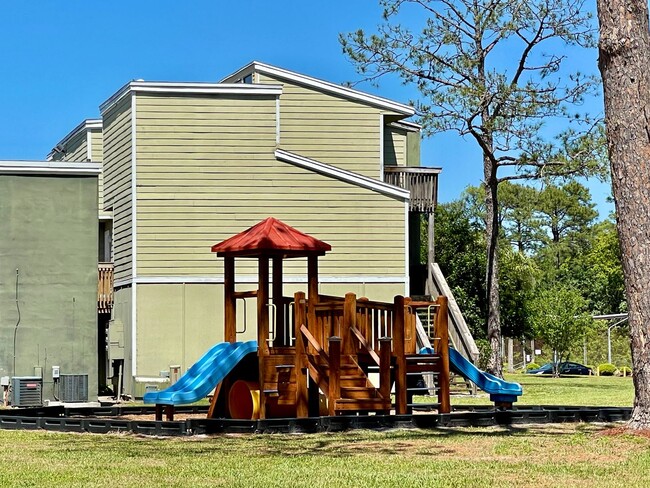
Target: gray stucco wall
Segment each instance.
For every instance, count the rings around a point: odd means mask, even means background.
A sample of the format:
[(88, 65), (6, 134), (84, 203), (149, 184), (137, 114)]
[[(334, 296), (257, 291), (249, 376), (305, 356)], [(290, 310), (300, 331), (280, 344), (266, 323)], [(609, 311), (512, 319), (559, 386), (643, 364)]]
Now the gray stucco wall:
[[(97, 261), (98, 232), (97, 215), (97, 176), (0, 175), (0, 376), (32, 376), (37, 366), (43, 367), (44, 399), (53, 399), (52, 365), (60, 366), (62, 374), (88, 374), (89, 400), (96, 399), (97, 385)], [(20, 322), (17, 329), (15, 371), (13, 367), (13, 339), (20, 308)], [(18, 308), (16, 302), (16, 278), (18, 282)]]

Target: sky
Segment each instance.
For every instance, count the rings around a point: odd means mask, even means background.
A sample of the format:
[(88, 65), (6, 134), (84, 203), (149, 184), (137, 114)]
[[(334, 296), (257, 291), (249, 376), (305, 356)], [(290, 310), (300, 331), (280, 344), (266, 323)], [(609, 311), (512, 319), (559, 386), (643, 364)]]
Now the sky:
[[(130, 80), (165, 81), (218, 81), (254, 59), (335, 83), (359, 81), (353, 65), (343, 54), (337, 35), (359, 29), (373, 32), (381, 21), (381, 9), (377, 0), (238, 0), (234, 2), (219, 0), (148, 0), (130, 1), (68, 0), (61, 2), (36, 0), (27, 2), (0, 2), (0, 58), (4, 67), (0, 79), (0, 160), (43, 160), (55, 144), (84, 119), (98, 117), (100, 104)], [(466, 186), (480, 184), (482, 171), (480, 154), (474, 141), (447, 133), (422, 140), (422, 166), (441, 166), (439, 201), (444, 202), (457, 199)], [(406, 103), (418, 97), (417, 90), (394, 79), (382, 79), (377, 87), (359, 83), (358, 89)], [(603, 219), (613, 207), (605, 201), (610, 192), (607, 184), (588, 182)], [(596, 72), (596, 52), (568, 60), (583, 69)], [(588, 108), (595, 113), (602, 112), (602, 101), (594, 100)]]

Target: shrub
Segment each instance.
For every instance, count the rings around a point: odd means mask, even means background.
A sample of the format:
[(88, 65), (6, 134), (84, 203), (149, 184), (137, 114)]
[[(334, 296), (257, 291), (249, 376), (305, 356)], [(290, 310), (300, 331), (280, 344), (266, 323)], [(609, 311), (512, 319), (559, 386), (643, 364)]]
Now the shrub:
[(532, 362), (526, 365), (526, 369), (527, 371), (532, 369), (536, 369), (540, 367), (541, 366), (534, 362)]
[(631, 376), (632, 372), (631, 368), (630, 368), (626, 366), (622, 366), (618, 368), (618, 374), (621, 376)]
[(478, 365), (477, 365), (480, 370), (486, 370), (487, 366), (491, 353), (490, 343), (484, 339), (478, 339), (475, 341), (479, 351), (479, 356)]
[(616, 366), (612, 364), (608, 363), (603, 363), (598, 366), (598, 374), (602, 376), (613, 376), (617, 370)]

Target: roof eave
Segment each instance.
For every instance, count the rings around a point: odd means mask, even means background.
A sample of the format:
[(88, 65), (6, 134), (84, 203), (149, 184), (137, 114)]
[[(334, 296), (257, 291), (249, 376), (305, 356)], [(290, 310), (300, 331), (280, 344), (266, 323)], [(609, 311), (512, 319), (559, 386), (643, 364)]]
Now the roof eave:
[(410, 106), (381, 97), (369, 94), (361, 91), (346, 87), (324, 80), (305, 75), (257, 61), (253, 61), (231, 74), (221, 80), (222, 83), (238, 79), (254, 72), (271, 75), (286, 79), (341, 96), (345, 98), (366, 103), (377, 107), (395, 112), (405, 117), (411, 116), (415, 114), (415, 109)]

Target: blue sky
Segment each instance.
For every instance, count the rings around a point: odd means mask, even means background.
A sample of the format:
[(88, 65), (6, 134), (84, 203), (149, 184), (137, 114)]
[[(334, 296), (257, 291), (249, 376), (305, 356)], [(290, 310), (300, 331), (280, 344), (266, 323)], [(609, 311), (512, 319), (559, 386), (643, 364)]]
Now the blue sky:
[[(172, 1), (168, 0), (114, 1), (69, 0), (58, 2), (41, 0), (28, 2), (1, 2), (0, 55), (4, 66), (0, 80), (0, 159), (43, 159), (55, 143), (82, 120), (99, 116), (98, 106), (127, 81), (134, 79), (177, 81), (216, 81), (254, 59), (338, 83), (358, 80), (354, 68), (341, 52), (337, 34), (362, 28), (371, 32), (382, 18), (378, 0), (304, 0)], [(422, 165), (441, 166), (440, 201), (456, 199), (468, 184), (479, 184), (482, 174), (480, 156), (473, 141), (461, 139), (453, 133), (423, 140)], [(385, 78), (379, 86), (359, 85), (359, 89), (404, 102), (417, 98), (416, 89)], [(609, 191), (606, 185), (591, 183), (592, 192), (603, 217), (612, 209), (604, 201)], [(580, 59), (587, 69), (596, 70), (594, 54)], [(590, 110), (601, 111), (600, 102), (594, 101)]]

